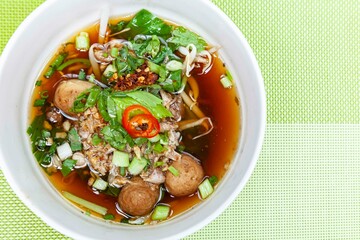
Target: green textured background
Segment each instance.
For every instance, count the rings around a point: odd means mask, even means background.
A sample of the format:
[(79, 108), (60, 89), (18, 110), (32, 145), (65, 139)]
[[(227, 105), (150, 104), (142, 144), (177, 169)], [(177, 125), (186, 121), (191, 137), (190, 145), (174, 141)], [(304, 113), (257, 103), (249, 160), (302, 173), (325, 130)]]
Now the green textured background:
[[(360, 239), (360, 124), (360, 22), (360, 0), (272, 0), (213, 0), (217, 5), (236, 23), (249, 42), (256, 56), (264, 78), (267, 95), (267, 129), (263, 149), (256, 168), (248, 184), (233, 204), (220, 217), (204, 228), (185, 239), (190, 240), (261, 239)], [(64, 239), (65, 237), (49, 227), (27, 209), (13, 193), (0, 171), (0, 239)], [(0, 0), (0, 53), (13, 32), (25, 17), (44, 0)]]

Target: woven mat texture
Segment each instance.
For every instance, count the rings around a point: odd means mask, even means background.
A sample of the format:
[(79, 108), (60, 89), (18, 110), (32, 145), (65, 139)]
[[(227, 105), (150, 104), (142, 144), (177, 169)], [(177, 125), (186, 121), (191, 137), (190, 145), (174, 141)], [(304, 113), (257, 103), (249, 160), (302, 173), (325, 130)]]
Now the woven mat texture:
[[(359, 0), (229, 0), (213, 0), (236, 24), (244, 34), (251, 46), (259, 63), (264, 78), (267, 95), (267, 127), (263, 149), (256, 168), (249, 182), (233, 204), (220, 216), (206, 227), (186, 238), (186, 240), (273, 239), (360, 239), (360, 124), (360, 62), (360, 4)], [(49, 227), (23, 205), (13, 192), (0, 171), (0, 239), (67, 239), (66, 237)], [(0, 53), (16, 28), (43, 0), (0, 0)]]

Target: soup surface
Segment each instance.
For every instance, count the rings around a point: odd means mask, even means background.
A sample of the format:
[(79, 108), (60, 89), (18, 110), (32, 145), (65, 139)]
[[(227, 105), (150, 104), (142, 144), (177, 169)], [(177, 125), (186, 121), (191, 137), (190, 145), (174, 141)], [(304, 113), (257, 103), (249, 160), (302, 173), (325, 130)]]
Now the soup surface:
[[(113, 221), (134, 224), (155, 223), (177, 216), (210, 196), (225, 173), (235, 153), (240, 133), (240, 104), (230, 74), (216, 52), (218, 48), (210, 45), (199, 36), (187, 29), (164, 21), (144, 9), (132, 16), (100, 21), (77, 34), (62, 45), (45, 67), (35, 85), (30, 113), (30, 125), (28, 129), (35, 157), (53, 184), (65, 198), (76, 204), (84, 213)], [(100, 27), (104, 21), (108, 23), (105, 28)]]

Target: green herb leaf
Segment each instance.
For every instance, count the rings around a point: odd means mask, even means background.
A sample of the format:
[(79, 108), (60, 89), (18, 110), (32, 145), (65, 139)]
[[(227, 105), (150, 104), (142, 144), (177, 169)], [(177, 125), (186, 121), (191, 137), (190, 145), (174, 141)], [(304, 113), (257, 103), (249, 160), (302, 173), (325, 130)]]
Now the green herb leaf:
[(107, 142), (113, 147), (119, 150), (123, 150), (125, 148), (126, 142), (122, 133), (121, 132), (114, 129), (109, 126), (105, 126), (101, 131), (101, 132), (104, 136), (105, 141)]
[(102, 139), (98, 136), (99, 135), (95, 133), (92, 138), (92, 144), (96, 146), (100, 144), (102, 141)]
[(172, 33), (172, 37), (167, 40), (170, 43), (174, 44), (176, 50), (179, 46), (187, 47), (190, 44), (194, 44), (196, 47), (198, 52), (200, 52), (204, 50), (207, 45), (206, 41), (198, 35), (191, 31), (183, 27), (178, 27), (174, 29)]
[(153, 147), (153, 151), (157, 153), (161, 153), (167, 150), (168, 149), (160, 144), (161, 143), (156, 143)]
[(74, 165), (75, 167), (76, 161), (77, 160), (67, 159), (65, 160), (63, 161), (65, 162), (63, 162), (61, 171), (64, 177), (65, 177), (70, 174), (73, 169)]
[(171, 27), (168, 25), (162, 20), (158, 18), (150, 12), (144, 9), (140, 11), (134, 16), (134, 17), (126, 26), (126, 28), (130, 28), (130, 31), (126, 32), (126, 35), (131, 38), (138, 34), (153, 35), (164, 36), (168, 36), (171, 32)]
[(73, 128), (69, 131), (68, 135), (68, 139), (70, 142), (70, 146), (72, 151), (78, 151), (82, 150), (82, 145), (80, 137), (77, 132), (75, 128)]

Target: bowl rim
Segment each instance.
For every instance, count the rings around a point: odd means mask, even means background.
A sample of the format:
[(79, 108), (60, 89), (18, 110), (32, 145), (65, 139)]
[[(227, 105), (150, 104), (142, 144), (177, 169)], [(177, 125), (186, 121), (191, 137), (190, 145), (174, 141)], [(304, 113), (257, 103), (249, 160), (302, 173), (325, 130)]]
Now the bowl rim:
[[(230, 196), (228, 196), (221, 206), (220, 206), (205, 219), (186, 231), (177, 234), (175, 237), (183, 237), (194, 232), (212, 221), (224, 211), (235, 199), (237, 197), (248, 181), (256, 165), (257, 160), (259, 157), (265, 133), (266, 121), (266, 103), (264, 82), (258, 64), (251, 48), (244, 36), (236, 25), (231, 21), (229, 17), (210, 1), (206, 0), (198, 0), (209, 7), (229, 26), (240, 41), (246, 52), (254, 69), (257, 81), (257, 88), (259, 92), (259, 100), (260, 106), (259, 113), (260, 122), (258, 134), (255, 138), (257, 139), (256, 146), (252, 156), (251, 162), (244, 174), (241, 184), (238, 184)], [(68, 236), (74, 237), (77, 239), (83, 238), (83, 235), (79, 234), (78, 232), (67, 229), (47, 215), (42, 209), (32, 204), (32, 202), (24, 193), (21, 186), (17, 183), (15, 178), (12, 176), (11, 171), (6, 165), (5, 158), (3, 151), (0, 146), (0, 161), (1, 169), (10, 186), (16, 194), (27, 207), (47, 224), (62, 233)], [(11, 48), (14, 48), (14, 44), (18, 38), (20, 38), (22, 33), (31, 23), (35, 19), (44, 11), (60, 0), (47, 0), (39, 6), (21, 23), (7, 43), (0, 57), (0, 77), (2, 74), (5, 60), (9, 57)]]

